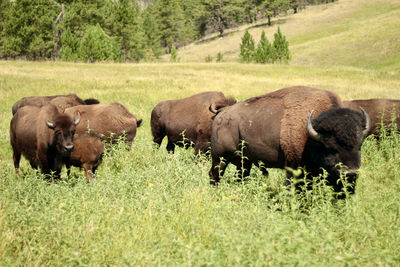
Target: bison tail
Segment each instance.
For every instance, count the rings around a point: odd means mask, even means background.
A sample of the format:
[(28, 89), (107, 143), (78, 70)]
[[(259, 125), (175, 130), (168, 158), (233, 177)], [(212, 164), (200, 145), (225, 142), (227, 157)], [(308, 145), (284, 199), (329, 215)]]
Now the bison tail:
[(101, 102), (99, 100), (92, 98), (88, 98), (90, 99), (85, 99), (84, 101), (85, 105), (89, 105), (98, 104)]

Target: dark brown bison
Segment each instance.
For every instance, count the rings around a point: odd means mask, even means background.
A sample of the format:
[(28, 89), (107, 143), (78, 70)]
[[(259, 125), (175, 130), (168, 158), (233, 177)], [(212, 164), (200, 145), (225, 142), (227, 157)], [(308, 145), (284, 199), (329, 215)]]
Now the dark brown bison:
[(344, 106), (351, 109), (355, 110), (359, 110), (359, 107), (362, 107), (369, 115), (371, 119), (371, 128), (368, 134), (377, 134), (377, 131), (382, 121), (387, 128), (391, 124), (392, 118), (392, 112), (394, 111), (396, 117), (395, 121), (399, 130), (400, 130), (400, 100), (388, 99), (364, 99), (366, 100), (361, 100), (343, 101)]
[(212, 119), (213, 114), (209, 109), (211, 104), (214, 108), (217, 104), (219, 108), (236, 103), (236, 99), (226, 98), (222, 92), (215, 92), (214, 91), (201, 93), (179, 100), (169, 100), (158, 103), (152, 111), (151, 116), (151, 129), (153, 137), (153, 141), (160, 146), (164, 137), (167, 136), (168, 140), (166, 149), (173, 153), (176, 145), (180, 146), (189, 145), (193, 143), (195, 148), (195, 155), (199, 152), (205, 152), (209, 147)]
[(16, 172), (18, 173), (21, 154), (25, 156), (33, 168), (39, 167), (44, 174), (49, 174), (54, 171), (55, 177), (59, 177), (60, 172), (65, 159), (69, 157), (74, 147), (73, 142), (73, 138), (76, 127), (80, 120), (79, 112), (75, 120), (69, 115), (60, 113), (58, 109), (53, 105), (46, 105), (40, 108), (33, 106), (26, 106), (17, 110), (10, 123), (10, 140), (13, 151), (13, 159)]
[(74, 142), (74, 149), (71, 154), (69, 158), (65, 162), (67, 170), (69, 177), (70, 171), (70, 167), (73, 166), (85, 169), (85, 174), (89, 183), (91, 181), (95, 172), (97, 168), (101, 163), (104, 150), (103, 144), (99, 135), (93, 132), (89, 133), (83, 133), (75, 134), (73, 144)]
[(73, 116), (79, 111), (81, 115), (81, 122), (77, 127), (77, 133), (81, 133), (93, 131), (101, 136), (102, 140), (109, 142), (114, 142), (124, 136), (126, 144), (131, 145), (136, 135), (137, 127), (140, 127), (143, 119), (137, 120), (135, 116), (128, 111), (121, 103), (113, 103), (111, 104), (82, 105), (66, 108), (65, 113)]
[[(244, 177), (249, 175), (252, 164), (261, 165), (263, 172), (267, 173), (265, 168), (283, 168), (287, 167), (296, 168), (305, 166), (307, 171), (314, 176), (320, 174), (323, 168), (329, 173), (328, 184), (334, 186), (335, 191), (341, 191), (340, 185), (336, 183), (340, 175), (338, 163), (345, 164), (343, 170), (349, 181), (355, 182), (357, 176), (355, 172), (360, 167), (360, 148), (364, 137), (369, 128), (369, 118), (366, 113), (362, 114), (349, 109), (344, 109), (338, 96), (333, 92), (300, 86), (282, 89), (259, 97), (255, 97), (226, 108), (215, 116), (212, 126), (211, 146), (212, 166), (209, 173), (212, 184), (218, 184), (228, 164), (233, 163), (238, 169), (240, 178)], [(312, 114), (316, 114), (316, 118), (311, 120)]]
[(12, 107), (12, 111), (13, 115), (15, 114), (18, 109), (22, 107), (27, 105), (32, 106), (41, 107), (50, 103), (58, 107), (63, 112), (66, 108), (78, 105), (83, 105), (98, 104), (99, 102), (98, 100), (90, 98), (90, 99), (83, 100), (75, 94), (69, 94), (65, 95), (41, 96), (35, 96), (25, 97), (16, 102)]

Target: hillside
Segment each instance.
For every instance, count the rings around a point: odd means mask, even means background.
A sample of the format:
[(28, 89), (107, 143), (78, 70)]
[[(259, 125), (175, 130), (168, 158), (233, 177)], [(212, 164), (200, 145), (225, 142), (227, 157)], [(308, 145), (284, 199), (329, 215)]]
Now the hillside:
[(238, 59), (240, 40), (247, 28), (257, 43), (263, 29), (265, 31), (269, 40), (273, 40), (273, 35), (279, 25), (289, 41), (292, 54), (292, 60), (290, 64), (297, 65), (334, 65), (351, 66), (386, 71), (399, 73), (400, 63), (400, 2), (396, 0), (342, 0), (327, 5), (309, 6), (299, 13), (275, 18), (271, 27), (261, 23), (254, 25), (247, 25), (234, 29), (223, 38), (215, 38), (209, 37), (188, 46), (179, 49), (179, 56), (183, 62), (204, 62), (206, 57), (210, 55), (215, 59), (218, 52), (223, 53), (224, 60), (230, 62)]

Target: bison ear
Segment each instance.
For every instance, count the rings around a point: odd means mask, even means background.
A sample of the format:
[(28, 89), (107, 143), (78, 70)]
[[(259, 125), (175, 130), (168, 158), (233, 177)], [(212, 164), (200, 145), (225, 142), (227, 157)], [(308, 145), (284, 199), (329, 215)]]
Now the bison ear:
[(366, 111), (360, 106), (360, 108), (364, 115), (365, 120), (366, 124), (365, 122), (365, 127), (363, 131), (363, 135), (366, 136), (367, 136), (371, 128), (371, 123), (370, 118)]
[(46, 117), (45, 120), (45, 121), (47, 125), (49, 128), (54, 130), (55, 128), (55, 124), (54, 123), (49, 121), (49, 119), (48, 121)]
[(78, 125), (80, 121), (80, 112), (77, 112), (77, 117), (74, 122), (75, 125)]
[(314, 110), (312, 110), (309, 115), (307, 121), (306, 127), (307, 131), (309, 137), (314, 140), (320, 142), (321, 140), (321, 138), (317, 131), (313, 128), (311, 121), (312, 114), (314, 113)]
[(138, 120), (137, 121), (137, 127), (140, 127), (142, 125), (143, 121), (144, 120), (140, 119)]

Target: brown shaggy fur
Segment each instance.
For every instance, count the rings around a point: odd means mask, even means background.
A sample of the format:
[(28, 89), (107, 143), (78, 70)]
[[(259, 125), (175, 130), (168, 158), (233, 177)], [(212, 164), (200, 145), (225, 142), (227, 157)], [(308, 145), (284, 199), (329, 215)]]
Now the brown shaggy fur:
[[(60, 113), (55, 105), (46, 105), (41, 108), (33, 106), (26, 106), (17, 110), (11, 121), (10, 128), (10, 140), (13, 151), (14, 166), (18, 174), (20, 158), (21, 154), (25, 156), (33, 168), (40, 167), (43, 173), (48, 174), (52, 171), (56, 171), (56, 176), (58, 176), (64, 161), (64, 158), (69, 156), (70, 151), (65, 148), (73, 146), (73, 136), (76, 126), (72, 117), (68, 115)], [(53, 125), (51, 128), (47, 125), (46, 121), (50, 121)]]
[(398, 129), (400, 130), (400, 100), (388, 99), (364, 99), (366, 100), (361, 100), (343, 101), (344, 106), (354, 110), (360, 112), (360, 106), (367, 112), (370, 117), (371, 121), (371, 128), (368, 135), (376, 134), (380, 124), (382, 120), (382, 113), (384, 110), (383, 122), (386, 127), (390, 125), (392, 118), (393, 107), (396, 115), (396, 121)]
[(66, 108), (65, 113), (74, 116), (79, 111), (81, 115), (81, 121), (77, 128), (77, 133), (81, 133), (93, 131), (101, 136), (101, 138), (107, 142), (114, 142), (123, 135), (125, 134), (125, 140), (130, 146), (136, 135), (137, 127), (141, 126), (143, 120), (137, 120), (135, 116), (128, 111), (121, 103), (113, 103), (111, 104), (82, 105)]
[(344, 107), (338, 95), (330, 91), (321, 90), (313, 88), (301, 86), (297, 86), (279, 90), (268, 95), (272, 98), (278, 97), (282, 99), (282, 103), (284, 110), (284, 114), (281, 123), (281, 146), (285, 154), (287, 162), (285, 166), (299, 166), (300, 162), (307, 139), (306, 130), (306, 122), (311, 110), (315, 110), (313, 116), (316, 117), (322, 112), (335, 107)]
[(97, 168), (102, 162), (102, 156), (104, 151), (104, 147), (102, 142), (100, 136), (93, 132), (88, 133), (82, 133), (74, 135), (74, 149), (69, 159), (66, 163), (67, 170), (69, 176), (70, 172), (70, 165), (77, 167), (83, 168), (85, 170), (85, 174), (89, 183), (91, 181), (95, 172)]
[(210, 131), (213, 113), (210, 112), (209, 107), (217, 103), (221, 107), (237, 101), (233, 100), (227, 100), (222, 92), (210, 91), (212, 92), (204, 92), (179, 100), (169, 100), (161, 102), (154, 107), (151, 116), (151, 128), (154, 142), (160, 146), (165, 135), (168, 139), (167, 150), (173, 152), (176, 145), (182, 146), (183, 136), (185, 139), (185, 143), (188, 144), (194, 143), (195, 147), (195, 153), (201, 152), (205, 152), (209, 146)]
[(83, 100), (75, 94), (67, 94), (69, 95), (64, 95), (42, 96), (35, 96), (25, 97), (16, 102), (12, 107), (12, 111), (13, 115), (15, 114), (18, 109), (24, 106), (32, 106), (41, 107), (45, 105), (50, 103), (56, 106), (63, 112), (66, 108), (78, 105), (93, 104), (99, 103), (99, 101), (95, 99), (91, 99)]

